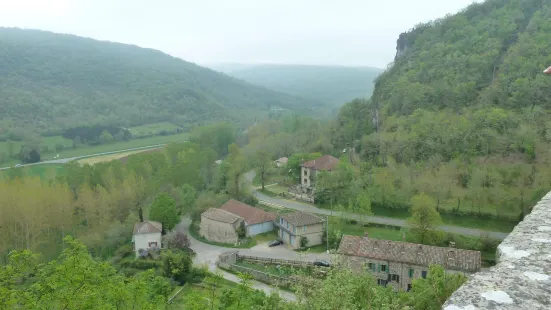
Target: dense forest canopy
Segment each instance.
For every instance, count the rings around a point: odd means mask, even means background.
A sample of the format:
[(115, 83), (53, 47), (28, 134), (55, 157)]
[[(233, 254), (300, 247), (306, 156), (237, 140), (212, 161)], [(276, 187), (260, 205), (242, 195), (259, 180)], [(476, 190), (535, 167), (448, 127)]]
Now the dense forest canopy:
[(116, 43), (104, 42), (73, 36), (42, 31), (0, 28), (0, 128), (26, 127), (49, 133), (84, 125), (98, 125), (129, 126), (153, 123), (161, 121), (170, 121), (183, 128), (214, 121), (224, 121), (253, 122), (255, 117), (290, 111), (320, 115), (324, 106), (315, 100), (302, 99), (255, 86), (154, 50)]
[(335, 107), (339, 107), (344, 103), (356, 98), (369, 98), (373, 90), (375, 78), (381, 73), (383, 69), (368, 67), (319, 66), (307, 65), (290, 65), (276, 64), (248, 65), (239, 66), (235, 63), (233, 66), (227, 65), (213, 66), (214, 70), (219, 70), (247, 82), (290, 94), (325, 102)]

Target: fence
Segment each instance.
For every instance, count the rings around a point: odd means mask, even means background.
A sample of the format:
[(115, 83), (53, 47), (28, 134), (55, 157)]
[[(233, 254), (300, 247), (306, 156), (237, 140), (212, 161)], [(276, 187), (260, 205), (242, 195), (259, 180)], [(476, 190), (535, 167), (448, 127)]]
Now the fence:
[(273, 264), (278, 265), (284, 265), (297, 266), (302, 267), (313, 266), (312, 262), (301, 261), (297, 260), (291, 260), (272, 258), (259, 257), (236, 254), (236, 259), (239, 260), (243, 260), (255, 263)]
[(242, 273), (249, 274), (255, 279), (262, 282), (278, 286), (285, 287), (289, 287), (291, 283), (290, 279), (285, 277), (281, 277), (264, 272), (249, 268), (233, 264), (235, 265), (230, 265), (230, 269)]

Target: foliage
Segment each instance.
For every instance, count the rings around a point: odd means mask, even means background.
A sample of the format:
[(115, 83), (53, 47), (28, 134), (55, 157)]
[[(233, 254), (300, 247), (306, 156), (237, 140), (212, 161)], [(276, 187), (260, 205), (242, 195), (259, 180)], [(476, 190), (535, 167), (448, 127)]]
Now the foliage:
[(171, 233), (167, 235), (168, 239), (168, 246), (170, 249), (174, 248), (178, 249), (182, 249), (189, 248), (190, 244), (190, 241), (187, 235), (182, 232), (178, 231)]
[(142, 309), (162, 309), (170, 291), (170, 287), (167, 281), (153, 275), (152, 271), (139, 274), (135, 277), (127, 278), (119, 274), (107, 263), (95, 260), (89, 255), (85, 246), (69, 237), (65, 237), (67, 247), (57, 259), (48, 263), (40, 264), (36, 261), (36, 256), (29, 251), (15, 251), (10, 254), (8, 265), (0, 267), (0, 292), (1, 308), (6, 309), (17, 307), (32, 309), (40, 308), (91, 309), (108, 309), (113, 308), (130, 309), (136, 307)]
[(193, 210), (194, 207), (196, 202), (197, 196), (197, 192), (194, 187), (189, 184), (185, 183), (181, 188), (180, 191), (180, 199), (181, 213), (184, 214), (189, 214), (191, 210)]
[(192, 260), (189, 254), (185, 252), (174, 252), (170, 250), (162, 252), (162, 261), (163, 275), (166, 277), (171, 278), (180, 283), (180, 284), (184, 284), (191, 272), (192, 266)]
[(308, 238), (305, 236), (301, 236), (300, 239), (300, 247), (303, 248), (307, 247), (309, 242)]
[(236, 230), (237, 234), (240, 240), (246, 237), (246, 230), (245, 225), (243, 221), (242, 220)]
[(437, 244), (441, 238), (441, 233), (435, 229), (442, 224), (442, 220), (435, 207), (436, 203), (432, 198), (422, 192), (421, 194), (414, 196), (411, 201), (412, 208), (411, 211), (411, 217), (407, 220), (411, 226), (411, 232), (419, 240), (417, 241), (423, 244)]
[(161, 222), (163, 226), (163, 231), (168, 231), (173, 229), (175, 225), (179, 222), (178, 211), (174, 199), (165, 193), (161, 193), (157, 195), (150, 208), (150, 213), (149, 217), (151, 220)]
[(427, 279), (422, 279), (422, 278), (413, 280), (412, 290), (410, 298), (412, 308), (417, 309), (440, 309), (441, 305), (450, 297), (452, 293), (460, 287), (468, 279), (465, 275), (458, 273), (447, 274), (441, 266), (435, 265), (430, 265)]

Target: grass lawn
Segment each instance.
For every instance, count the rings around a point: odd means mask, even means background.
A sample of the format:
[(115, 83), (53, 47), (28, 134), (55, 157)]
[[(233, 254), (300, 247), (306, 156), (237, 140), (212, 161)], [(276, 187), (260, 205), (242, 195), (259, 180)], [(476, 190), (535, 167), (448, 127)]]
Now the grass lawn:
[(171, 123), (167, 122), (161, 122), (157, 123), (149, 124), (139, 126), (131, 127), (129, 129), (133, 136), (137, 137), (147, 135), (154, 135), (158, 134), (162, 131), (173, 131), (179, 128), (179, 127)]
[(286, 208), (280, 208), (272, 207), (261, 203), (256, 206), (256, 207), (262, 209), (266, 211), (271, 212), (278, 214), (283, 214), (288, 213), (295, 212), (295, 210)]
[(300, 252), (319, 253), (325, 253), (327, 249), (327, 246), (324, 244), (314, 246), (305, 248), (306, 249), (298, 249), (294, 251)]
[(277, 231), (269, 231), (271, 232), (262, 233), (254, 236), (253, 238), (256, 244), (260, 243), (269, 242), (275, 240), (279, 238), (276, 232)]
[[(66, 158), (83, 156), (107, 152), (113, 152), (128, 149), (142, 147), (159, 144), (166, 144), (185, 141), (189, 138), (189, 133), (181, 133), (179, 134), (164, 136), (157, 136), (140, 139), (132, 139), (132, 140), (92, 146), (83, 145), (75, 149), (69, 147), (59, 152), (55, 152), (55, 147), (50, 151), (41, 154), (41, 160), (52, 160), (58, 153), (61, 158)], [(2, 167), (12, 166), (19, 162), (19, 160), (13, 160), (1, 164)], [(7, 147), (7, 142), (0, 142), (0, 152)], [(42, 140), (50, 139), (50, 141), (58, 141), (55, 139), (64, 138), (60, 137), (49, 137)], [(19, 150), (19, 147), (15, 148), (15, 150), (18, 154)]]
[(27, 176), (38, 176), (44, 179), (45, 178), (49, 179), (56, 176), (63, 175), (64, 171), (64, 168), (62, 164), (44, 164), (42, 165), (37, 165), (18, 168), (13, 168), (8, 170), (4, 170), (0, 171), (0, 178), (5, 177), (9, 177), (11, 173), (15, 172), (17, 169), (17, 175), (21, 174)]
[(139, 153), (146, 151), (153, 150), (151, 149), (142, 149), (138, 150), (132, 151), (112, 154), (99, 156), (85, 158), (77, 161), (82, 164), (87, 164), (91, 165), (102, 162), (108, 162), (113, 160), (118, 159), (131, 155)]

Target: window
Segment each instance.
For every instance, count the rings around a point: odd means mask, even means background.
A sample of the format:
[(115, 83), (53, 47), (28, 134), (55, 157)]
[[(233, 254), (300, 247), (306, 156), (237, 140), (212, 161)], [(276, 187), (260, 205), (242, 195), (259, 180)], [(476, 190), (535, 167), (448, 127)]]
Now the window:
[(376, 264), (370, 263), (368, 263), (368, 267), (371, 271), (376, 272), (376, 266), (377, 268)]
[(427, 275), (427, 271), (422, 271), (422, 278), (425, 278), (426, 280)]
[(304, 178), (303, 183), (307, 183), (308, 182), (307, 178)]
[(387, 265), (381, 265), (381, 272), (387, 272)]
[(303, 232), (306, 232), (306, 226), (303, 226)]
[(407, 287), (407, 291), (409, 292), (412, 288), (412, 284), (408, 284)]
[(150, 248), (153, 247), (157, 247), (157, 242), (149, 242), (148, 244)]
[(409, 277), (412, 278), (413, 278), (414, 274), (414, 269), (409, 269)]
[(387, 282), (389, 281), (386, 280), (378, 279), (377, 282), (377, 284), (381, 286), (385, 286), (385, 287), (387, 286)]
[(400, 279), (399, 275), (395, 274), (391, 274), (390, 277), (391, 281), (398, 282), (400, 281)]
[(307, 176), (307, 171), (308, 170), (304, 169), (304, 174), (303, 172), (304, 176)]
[(296, 226), (293, 226), (293, 233), (296, 234)]

